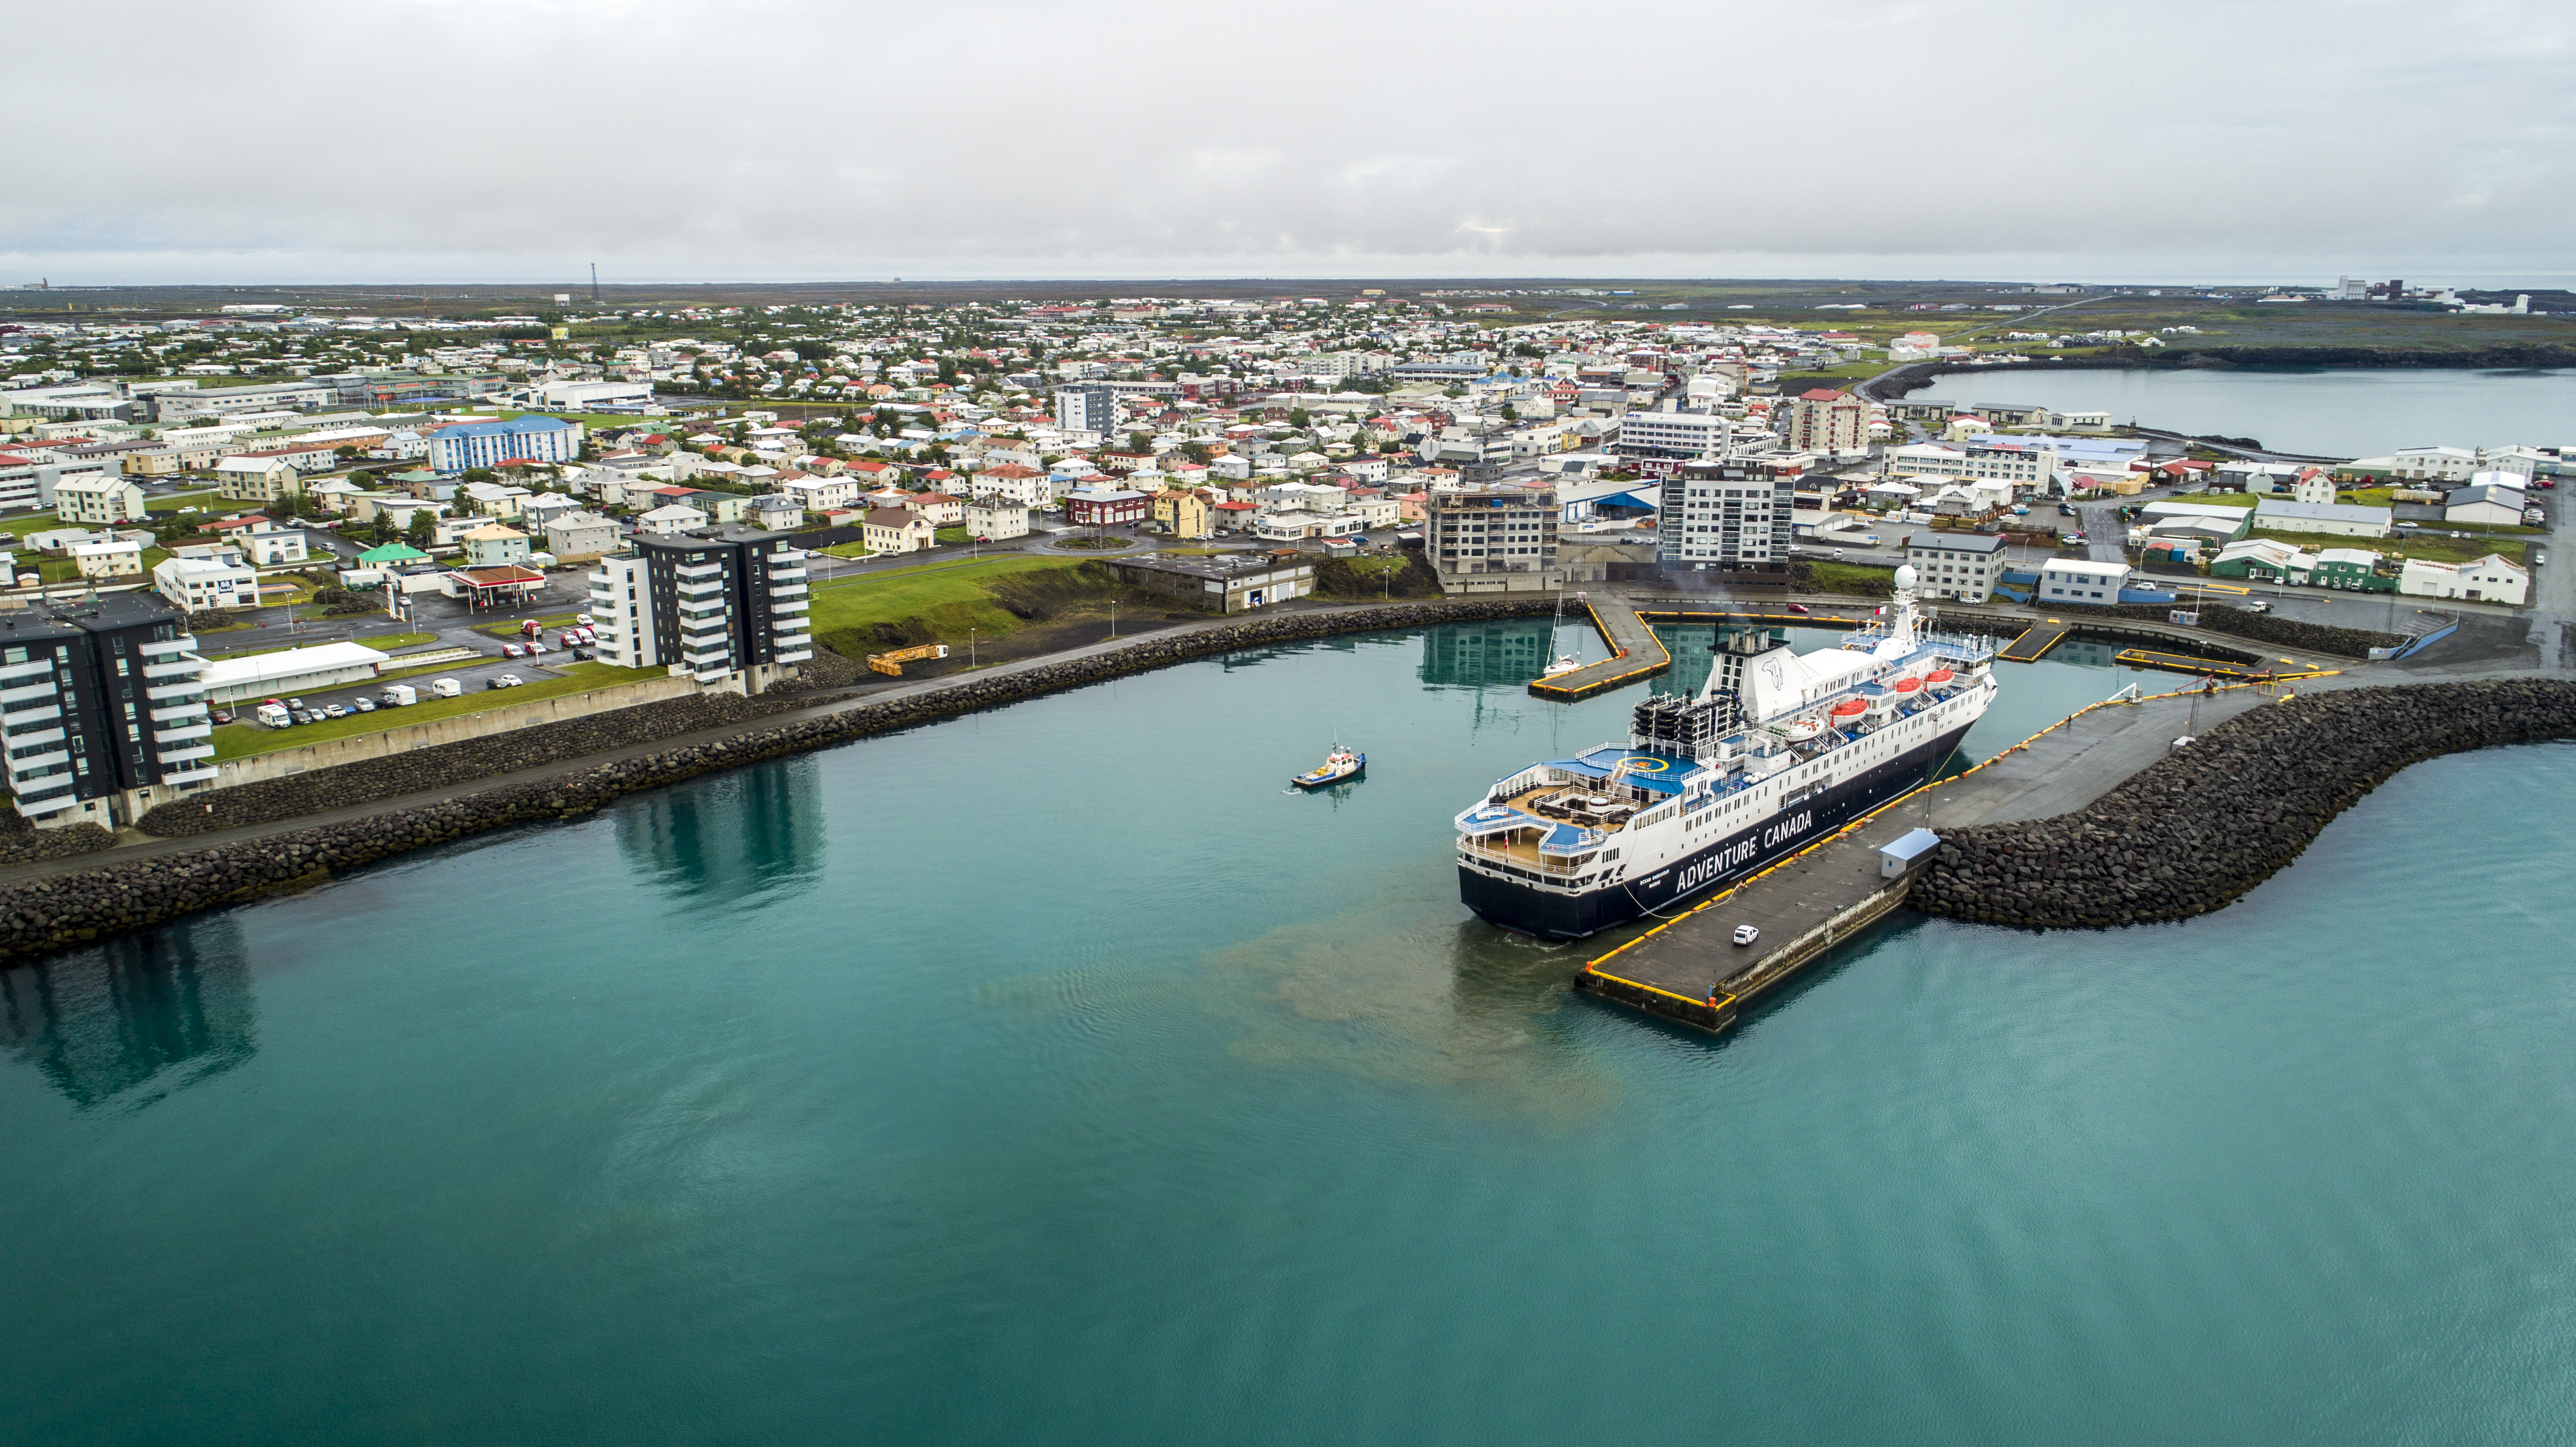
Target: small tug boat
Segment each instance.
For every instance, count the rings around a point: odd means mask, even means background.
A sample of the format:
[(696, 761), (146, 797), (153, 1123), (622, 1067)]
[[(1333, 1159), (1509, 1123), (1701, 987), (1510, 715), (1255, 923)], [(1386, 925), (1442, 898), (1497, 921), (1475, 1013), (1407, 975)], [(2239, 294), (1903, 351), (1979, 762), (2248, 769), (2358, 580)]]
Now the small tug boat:
[(1293, 777), (1291, 782), (1298, 788), (1310, 790), (1356, 778), (1365, 770), (1366, 756), (1347, 750), (1337, 742), (1320, 768)]

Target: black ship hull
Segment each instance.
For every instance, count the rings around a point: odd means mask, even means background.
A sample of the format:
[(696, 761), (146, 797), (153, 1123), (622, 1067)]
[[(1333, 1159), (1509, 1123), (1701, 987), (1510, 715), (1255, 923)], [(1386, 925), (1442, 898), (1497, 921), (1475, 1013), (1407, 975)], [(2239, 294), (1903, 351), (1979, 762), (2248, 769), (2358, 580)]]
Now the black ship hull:
[(1504, 929), (1543, 938), (1579, 938), (1741, 880), (1824, 837), (1859, 816), (1918, 785), (1955, 750), (1969, 726), (1964, 725), (1851, 779), (1815, 792), (1732, 835), (1725, 836), (1646, 875), (1580, 893), (1546, 890), (1460, 865), (1462, 901), (1479, 916)]

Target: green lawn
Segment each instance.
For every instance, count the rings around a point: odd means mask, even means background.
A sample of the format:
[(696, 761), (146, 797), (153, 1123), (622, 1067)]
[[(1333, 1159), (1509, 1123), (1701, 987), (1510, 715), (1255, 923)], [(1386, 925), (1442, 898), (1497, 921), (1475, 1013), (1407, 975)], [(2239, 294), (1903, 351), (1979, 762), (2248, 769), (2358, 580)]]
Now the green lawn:
[(246, 757), (272, 751), (515, 705), (641, 679), (666, 676), (666, 668), (629, 669), (587, 662), (567, 671), (567, 677), (535, 680), (522, 687), (503, 690), (474, 689), (455, 699), (424, 698), (412, 707), (386, 709), (280, 730), (249, 724), (220, 725), (212, 732), (218, 759)]
[[(437, 635), (426, 633), (406, 633), (370, 637), (358, 640), (368, 647), (383, 650), (435, 642)], [(292, 643), (218, 653), (207, 652), (200, 655), (211, 660), (255, 656), (285, 651), (292, 648), (315, 646), (307, 643)], [(195, 631), (203, 632), (208, 630), (201, 628)]]
[(61, 525), (58, 515), (47, 513), (34, 513), (0, 518), (0, 532), (15, 538), (23, 537), (30, 533), (44, 531)]
[(149, 499), (147, 503), (147, 512), (162, 513), (174, 513), (187, 506), (202, 506), (202, 500), (217, 497), (218, 493), (211, 489), (206, 491), (173, 494), (165, 497)]
[(1822, 591), (1878, 595), (1886, 593), (1893, 587), (1894, 569), (1829, 562), (1810, 562), (1816, 585)]
[(808, 615), (818, 637), (865, 629), (874, 624), (919, 618), (936, 630), (943, 641), (953, 632), (957, 641), (965, 642), (970, 628), (987, 637), (1018, 631), (1026, 622), (997, 604), (984, 585), (1017, 574), (1067, 570), (1081, 565), (1061, 560), (1022, 557), (935, 564), (863, 574), (815, 586)]
[(2466, 562), (2494, 553), (2522, 565), (2526, 543), (2516, 538), (2473, 537), (2466, 539), (2415, 536), (2402, 533), (2383, 539), (2376, 539), (2258, 530), (2248, 536), (2278, 540), (2313, 552), (2323, 548), (2346, 547), (2437, 562)]
[(2180, 503), (2247, 508), (2255, 507), (2262, 500), (2255, 495), (2239, 492), (2204, 492), (2188, 494), (2177, 494), (2168, 500)]

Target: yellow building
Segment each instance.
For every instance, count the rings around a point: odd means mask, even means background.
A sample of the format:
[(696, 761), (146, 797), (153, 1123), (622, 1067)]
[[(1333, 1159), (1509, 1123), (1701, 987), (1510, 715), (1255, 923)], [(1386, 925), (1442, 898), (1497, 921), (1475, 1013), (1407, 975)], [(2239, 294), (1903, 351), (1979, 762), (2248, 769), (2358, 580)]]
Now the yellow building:
[(1155, 494), (1153, 498), (1153, 519), (1160, 529), (1176, 537), (1192, 539), (1208, 537), (1214, 532), (1212, 507), (1206, 497), (1194, 491), (1174, 489)]

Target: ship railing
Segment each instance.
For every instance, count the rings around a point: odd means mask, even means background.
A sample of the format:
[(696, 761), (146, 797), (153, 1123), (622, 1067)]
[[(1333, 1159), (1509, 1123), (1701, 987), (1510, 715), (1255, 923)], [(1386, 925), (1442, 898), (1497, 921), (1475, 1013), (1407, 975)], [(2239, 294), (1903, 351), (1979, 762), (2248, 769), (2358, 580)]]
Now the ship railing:
[[(1579, 867), (1574, 858), (1539, 854), (1534, 851), (1527, 855), (1516, 852), (1509, 847), (1494, 845), (1481, 838), (1462, 838), (1459, 844), (1462, 852), (1521, 870), (1552, 875), (1573, 875)], [(1587, 865), (1594, 855), (1587, 853), (1578, 857)]]

